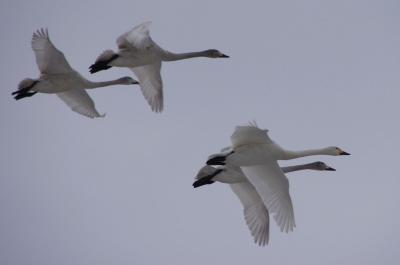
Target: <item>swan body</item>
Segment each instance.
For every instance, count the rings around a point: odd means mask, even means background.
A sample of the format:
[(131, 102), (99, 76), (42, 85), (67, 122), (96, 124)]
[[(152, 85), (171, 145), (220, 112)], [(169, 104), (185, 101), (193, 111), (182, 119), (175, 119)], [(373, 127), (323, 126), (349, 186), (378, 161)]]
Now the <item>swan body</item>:
[[(243, 205), (244, 217), (256, 244), (264, 247), (269, 241), (269, 215), (267, 207), (264, 204), (262, 199), (253, 185), (249, 182), (244, 174), (239, 167), (221, 166), (214, 167), (207, 165), (200, 169), (200, 170), (193, 185), (195, 188), (206, 184), (210, 184), (216, 181), (230, 184), (231, 189), (237, 196)], [(311, 163), (286, 167), (282, 167), (281, 170), (286, 173), (295, 171), (308, 169), (313, 170), (324, 170), (333, 171), (336, 170), (326, 165), (325, 163), (319, 161)]]
[(234, 165), (238, 163), (242, 166), (247, 166), (251, 165), (264, 164), (264, 159), (285, 160), (293, 159), (307, 156), (318, 155), (331, 155), (329, 156), (350, 155), (338, 147), (332, 146), (316, 149), (312, 149), (297, 151), (287, 150), (281, 147), (268, 136), (268, 130), (259, 129), (256, 124), (251, 124), (248, 126), (237, 126), (231, 137), (232, 147), (226, 147), (222, 153), (210, 156), (207, 162), (210, 165), (221, 165), (230, 164)]
[(313, 155), (350, 155), (337, 147), (330, 147), (317, 149), (298, 151), (289, 151), (282, 148), (271, 140), (268, 135), (268, 131), (259, 129), (255, 123), (248, 126), (237, 126), (231, 137), (232, 147), (232, 151), (228, 153), (224, 153), (220, 155), (216, 155), (207, 161), (208, 165), (226, 165), (240, 168), (248, 180), (254, 187), (268, 210), (273, 216), (281, 230), (287, 232), (292, 231), (295, 226), (295, 222), (292, 202), (289, 192), (289, 183), (284, 173), (277, 163), (277, 160), (284, 160)]
[(56, 94), (74, 111), (90, 118), (98, 117), (102, 117), (105, 115), (100, 115), (96, 109), (93, 101), (84, 89), (90, 89), (114, 85), (123, 85), (138, 84), (138, 82), (130, 77), (124, 77), (114, 80), (102, 82), (93, 82), (86, 79), (71, 67), (67, 61), (63, 53), (56, 48), (50, 40), (49, 35), (47, 30), (42, 29), (37, 31), (33, 35), (31, 44), (36, 58), (36, 62), (41, 73), (38, 79), (27, 78), (21, 81), (18, 86), (18, 90), (12, 93), (17, 101), (18, 100), (26, 97), (30, 97), (39, 92), (42, 93)]
[(153, 111), (158, 112), (162, 112), (164, 103), (163, 100), (163, 85), (160, 71), (161, 69), (162, 61), (174, 61), (198, 57), (219, 58), (225, 58), (230, 57), (217, 50), (213, 49), (198, 52), (180, 53), (173, 53), (163, 49), (154, 42), (150, 36), (149, 31), (150, 22), (145, 22), (135, 27), (117, 38), (118, 53), (108, 49), (100, 54), (94, 63), (89, 67), (91, 74), (114, 67), (123, 67), (130, 68), (139, 80), (141, 89), (144, 96)]
[[(240, 167), (230, 165), (220, 166), (216, 166), (204, 165), (199, 171), (195, 178), (197, 181), (192, 185), (196, 188), (203, 185), (210, 184), (215, 182), (219, 182), (229, 184), (244, 182), (248, 181), (246, 177)], [(333, 168), (320, 161), (317, 161), (312, 163), (297, 165), (293, 166), (281, 167), (282, 172), (287, 173), (295, 171), (304, 170), (327, 171), (337, 171)]]

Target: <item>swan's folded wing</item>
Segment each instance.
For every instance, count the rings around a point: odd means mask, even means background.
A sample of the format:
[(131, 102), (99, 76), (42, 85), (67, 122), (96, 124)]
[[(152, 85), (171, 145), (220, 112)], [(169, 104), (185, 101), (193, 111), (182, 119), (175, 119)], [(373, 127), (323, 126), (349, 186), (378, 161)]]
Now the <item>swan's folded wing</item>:
[(31, 44), (33, 50), (35, 54), (36, 60), (38, 66), (40, 71), (45, 74), (59, 74), (68, 73), (73, 71), (71, 67), (68, 63), (63, 53), (56, 48), (49, 39), (48, 30), (41, 29), (33, 33)]
[(161, 61), (156, 63), (132, 68), (131, 69), (139, 80), (141, 90), (145, 98), (148, 102), (152, 110), (156, 112), (161, 112), (163, 109), (163, 87), (161, 75), (160, 71), (161, 69)]
[(121, 49), (128, 49), (145, 50), (151, 48), (154, 44), (154, 43), (150, 36), (149, 31), (149, 27), (151, 23), (152, 22), (145, 22), (141, 24), (134, 27), (134, 28), (118, 37), (117, 40), (117, 44), (120, 50)]
[(259, 128), (255, 125), (250, 125), (248, 126), (237, 126), (231, 136), (232, 147), (235, 148), (239, 146), (250, 144), (261, 144), (272, 143), (272, 141), (267, 134), (268, 130), (263, 130)]
[(73, 111), (88, 117), (91, 118), (100, 117), (104, 117), (104, 114), (100, 115), (96, 109), (93, 101), (88, 94), (84, 89), (72, 89), (67, 91), (58, 93), (57, 94)]
[(261, 246), (268, 244), (269, 238), (269, 216), (268, 211), (263, 202), (261, 198), (252, 184), (246, 181), (240, 183), (230, 184), (230, 186), (233, 191), (237, 196), (241, 202), (243, 206), (244, 210), (243, 210), (246, 223), (254, 239), (255, 243)]
[(283, 230), (287, 232), (292, 231), (295, 226), (294, 212), (289, 192), (289, 185), (288, 180), (276, 162), (270, 159), (270, 161), (266, 161), (266, 164), (243, 167), (240, 167), (249, 181), (255, 188), (262, 199), (269, 212), (273, 215), (282, 232)]

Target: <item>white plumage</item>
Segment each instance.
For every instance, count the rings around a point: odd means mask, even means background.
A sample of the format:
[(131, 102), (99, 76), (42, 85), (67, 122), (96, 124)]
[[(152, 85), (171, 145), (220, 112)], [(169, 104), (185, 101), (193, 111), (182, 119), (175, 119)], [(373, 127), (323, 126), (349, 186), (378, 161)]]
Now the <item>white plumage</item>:
[[(257, 194), (259, 199), (273, 216), (281, 231), (290, 232), (296, 226), (292, 201), (289, 192), (289, 183), (283, 171), (276, 161), (284, 159), (292, 159), (305, 156), (316, 155), (349, 155), (338, 147), (329, 147), (317, 149), (298, 151), (289, 151), (282, 148), (270, 139), (268, 135), (268, 130), (259, 129), (255, 123), (247, 126), (237, 126), (234, 131), (231, 137), (232, 149), (225, 148), (224, 152), (210, 156), (207, 162), (208, 165), (226, 165), (226, 168), (240, 168), (247, 181), (250, 183), (253, 188), (252, 192)], [(293, 169), (297, 167), (288, 167), (287, 172)]]
[(144, 22), (118, 37), (116, 42), (119, 49), (117, 53), (108, 50), (99, 56), (94, 64), (90, 66), (90, 72), (93, 73), (113, 67), (126, 67), (132, 70), (139, 80), (142, 92), (149, 105), (154, 112), (162, 112), (164, 107), (163, 86), (161, 75), (161, 69), (162, 61), (170, 61), (181, 60), (196, 57), (223, 58), (228, 57), (217, 50), (207, 50), (199, 52), (180, 53), (180, 54), (170, 52), (163, 49), (154, 42), (150, 36), (149, 29), (151, 22)]
[[(231, 165), (214, 167), (209, 165), (206, 165), (200, 169), (195, 178), (196, 180), (193, 186), (198, 187), (196, 183), (201, 183), (201, 179), (206, 179), (211, 177), (210, 181), (200, 185), (210, 184), (215, 181), (217, 182), (228, 183), (243, 205), (243, 210), (246, 223), (253, 237), (255, 242), (261, 246), (268, 244), (269, 238), (269, 214), (267, 208), (259, 194), (252, 184), (248, 180), (240, 167), (234, 167)], [(333, 171), (335, 170), (322, 162), (318, 161), (316, 162), (286, 167), (282, 167), (281, 170), (285, 173), (302, 170), (317, 170), (321, 171), (326, 170)], [(231, 150), (226, 147), (225, 152)], [(216, 157), (213, 155), (209, 157)]]
[(51, 41), (47, 29), (42, 29), (33, 33), (31, 44), (33, 50), (36, 58), (36, 62), (41, 73), (39, 79), (33, 79), (27, 78), (20, 82), (18, 91), (12, 92), (16, 99), (33, 96), (36, 92), (47, 93), (55, 93), (74, 111), (78, 113), (91, 118), (100, 117), (104, 117), (96, 109), (93, 101), (85, 90), (101, 87), (121, 84), (126, 85), (139, 83), (130, 77), (125, 77), (110, 81), (102, 82), (92, 82), (86, 79), (73, 69), (67, 61), (63, 53), (56, 48)]

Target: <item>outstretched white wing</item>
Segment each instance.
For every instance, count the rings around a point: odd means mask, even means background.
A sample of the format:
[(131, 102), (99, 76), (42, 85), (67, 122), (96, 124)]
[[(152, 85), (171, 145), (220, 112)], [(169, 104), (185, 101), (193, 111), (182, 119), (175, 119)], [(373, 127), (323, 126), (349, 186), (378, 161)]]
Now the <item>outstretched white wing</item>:
[(265, 144), (272, 143), (272, 141), (267, 134), (268, 130), (264, 130), (260, 129), (254, 124), (255, 125), (243, 126), (237, 126), (234, 131), (231, 137), (232, 146), (234, 149), (240, 146), (250, 144)]
[(90, 118), (100, 117), (104, 117), (106, 115), (100, 115), (96, 109), (93, 101), (88, 94), (84, 89), (72, 89), (67, 91), (58, 93), (57, 94), (73, 111), (81, 114)]
[(267, 134), (267, 130), (260, 130), (255, 123), (248, 126), (237, 126), (231, 137), (231, 141), (235, 152), (227, 156), (226, 163), (232, 165), (239, 166), (249, 181), (255, 188), (262, 199), (269, 212), (274, 215), (274, 218), (282, 231), (292, 231), (295, 226), (293, 207), (289, 193), (289, 185), (288, 180), (280, 168), (277, 162), (272, 157), (268, 146), (272, 141)]
[(131, 68), (131, 69), (139, 80), (141, 90), (145, 98), (148, 102), (152, 110), (156, 112), (161, 112), (163, 109), (163, 87), (161, 75), (160, 70), (161, 72), (161, 60), (159, 62), (142, 66)]
[(268, 211), (263, 202), (261, 198), (254, 187), (249, 182), (245, 181), (245, 182), (230, 184), (230, 186), (233, 191), (237, 196), (241, 202), (243, 206), (244, 210), (243, 210), (246, 223), (254, 239), (255, 243), (261, 246), (268, 244), (269, 238), (269, 216)]
[[(236, 183), (228, 181), (222, 181), (226, 183), (231, 183), (230, 186), (241, 202), (243, 206), (243, 211), (246, 223), (253, 237), (255, 242), (261, 246), (263, 246), (267, 244), (269, 240), (269, 217), (267, 209), (257, 191), (247, 180), (244, 175), (240, 182)], [(200, 169), (195, 179), (199, 180), (203, 178), (217, 173), (216, 177), (219, 178), (221, 177), (227, 180), (233, 177), (232, 174), (236, 169), (230, 170), (230, 168), (220, 167), (217, 168), (207, 165)], [(233, 175), (238, 173), (235, 172)]]
[(41, 29), (33, 33), (31, 44), (33, 50), (35, 54), (37, 64), (41, 73), (46, 74), (59, 74), (68, 73), (74, 70), (71, 67), (68, 63), (63, 53), (56, 48), (52, 43), (49, 38), (47, 29)]
[(289, 192), (289, 184), (288, 180), (275, 160), (270, 159), (265, 161), (265, 163), (261, 165), (256, 165), (241, 167), (243, 172), (249, 181), (255, 188), (262, 199), (269, 212), (273, 215), (282, 232), (283, 230), (287, 232), (292, 231), (295, 225), (294, 213), (291, 198)]
[(149, 32), (149, 27), (151, 23), (152, 22), (145, 22), (141, 24), (134, 27), (134, 28), (118, 37), (117, 40), (117, 44), (119, 48), (120, 49), (124, 49), (145, 50), (151, 48), (155, 44), (151, 38)]

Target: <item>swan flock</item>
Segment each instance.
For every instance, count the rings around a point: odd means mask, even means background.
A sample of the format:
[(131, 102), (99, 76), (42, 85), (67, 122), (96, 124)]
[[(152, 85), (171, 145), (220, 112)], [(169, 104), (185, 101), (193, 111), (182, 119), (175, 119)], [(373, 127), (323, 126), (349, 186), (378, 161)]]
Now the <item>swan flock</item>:
[[(285, 167), (280, 167), (277, 161), (294, 159), (302, 157), (318, 155), (341, 156), (350, 154), (335, 146), (297, 151), (284, 149), (270, 139), (267, 130), (260, 129), (254, 122), (248, 125), (236, 127), (231, 137), (231, 146), (224, 148), (218, 153), (209, 156), (205, 164), (199, 171), (192, 186), (197, 188), (217, 182), (228, 184), (234, 193), (242, 204), (245, 221), (256, 244), (264, 247), (269, 241), (270, 214), (282, 232), (292, 232), (296, 225), (292, 200), (289, 191), (289, 183), (286, 173), (303, 170), (326, 171), (335, 171), (335, 169), (320, 161), (316, 162)], [(145, 22), (135, 27), (118, 37), (116, 41), (118, 50), (106, 50), (99, 55), (95, 61), (89, 68), (89, 72), (93, 74), (112, 68), (127, 68), (132, 71), (137, 79), (127, 76), (112, 80), (100, 82), (94, 82), (87, 79), (71, 67), (63, 53), (52, 43), (47, 29), (40, 29), (33, 33), (31, 44), (40, 73), (38, 78), (25, 78), (19, 83), (17, 91), (11, 92), (15, 100), (31, 97), (38, 93), (55, 94), (73, 111), (89, 118), (105, 117), (96, 110), (94, 102), (86, 90), (117, 85), (139, 85), (145, 99), (153, 112), (160, 113), (164, 108), (163, 83), (161, 75), (162, 62), (167, 62), (188, 59), (197, 57), (216, 58), (229, 58), (229, 56), (215, 49), (210, 49), (194, 52), (174, 53), (162, 48), (153, 41), (149, 33), (150, 22)]]
[(333, 146), (316, 149), (312, 149), (297, 151), (283, 149), (268, 136), (268, 130), (262, 130), (254, 123), (247, 126), (237, 126), (231, 137), (232, 146), (222, 149), (220, 153), (214, 154), (209, 157), (204, 167), (200, 169), (193, 184), (195, 188), (218, 181), (224, 183), (228, 183), (243, 205), (245, 219), (255, 242), (261, 246), (267, 245), (269, 238), (269, 214), (271, 214), (282, 231), (288, 232), (293, 230), (295, 226), (295, 221), (293, 205), (289, 192), (289, 182), (285, 173), (306, 169), (336, 171), (322, 162), (318, 162), (281, 168), (277, 161), (293, 159), (307, 156), (320, 155), (341, 156), (350, 154), (337, 147)]

